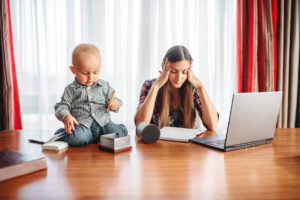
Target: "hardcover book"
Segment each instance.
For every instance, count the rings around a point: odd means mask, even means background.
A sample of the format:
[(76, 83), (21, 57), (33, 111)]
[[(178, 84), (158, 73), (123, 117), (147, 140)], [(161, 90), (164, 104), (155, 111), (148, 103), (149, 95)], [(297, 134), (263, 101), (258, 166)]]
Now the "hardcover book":
[(32, 156), (21, 153), (13, 150), (7, 149), (0, 151), (0, 181), (2, 181), (20, 176), (31, 173), (37, 171), (42, 170), (47, 168), (47, 165), (46, 158), (42, 156)]
[(118, 133), (110, 133), (112, 134), (101, 135), (100, 138), (100, 146), (99, 148), (103, 150), (115, 153), (119, 153), (120, 152), (129, 150), (133, 147), (130, 146), (130, 136), (128, 135), (120, 138)]

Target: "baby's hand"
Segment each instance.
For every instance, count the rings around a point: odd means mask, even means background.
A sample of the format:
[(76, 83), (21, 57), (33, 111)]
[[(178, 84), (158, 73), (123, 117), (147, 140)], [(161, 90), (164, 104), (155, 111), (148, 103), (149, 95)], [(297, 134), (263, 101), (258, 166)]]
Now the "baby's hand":
[(75, 118), (71, 115), (68, 115), (64, 117), (64, 121), (65, 129), (66, 133), (71, 134), (73, 129), (73, 131), (75, 130), (74, 123), (77, 125), (79, 125), (79, 124)]
[(119, 108), (119, 102), (116, 100), (111, 100), (113, 101), (109, 101), (108, 104), (108, 109), (111, 110), (115, 111), (116, 110)]

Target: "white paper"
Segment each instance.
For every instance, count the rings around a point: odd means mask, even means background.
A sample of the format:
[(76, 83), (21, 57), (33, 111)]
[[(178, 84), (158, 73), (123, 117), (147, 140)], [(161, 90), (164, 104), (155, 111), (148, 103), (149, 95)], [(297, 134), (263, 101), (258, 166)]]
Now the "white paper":
[(42, 149), (47, 150), (54, 150), (59, 151), (68, 147), (68, 143), (67, 142), (59, 141), (56, 141), (52, 142), (46, 143), (42, 145)]

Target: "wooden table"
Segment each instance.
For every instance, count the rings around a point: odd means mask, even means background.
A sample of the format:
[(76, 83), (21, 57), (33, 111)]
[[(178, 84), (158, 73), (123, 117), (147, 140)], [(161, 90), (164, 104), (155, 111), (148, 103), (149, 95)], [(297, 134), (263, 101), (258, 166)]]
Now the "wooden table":
[[(139, 141), (133, 133), (131, 137), (133, 147), (131, 151), (116, 154), (100, 151), (95, 143), (84, 147), (69, 147), (67, 151), (59, 154), (55, 152), (43, 152), (39, 144), (28, 143), (28, 138), (41, 132), (27, 131), (0, 131), (0, 149), (10, 148), (22, 152), (32, 154), (44, 154), (47, 159), (48, 169), (6, 181), (0, 183), (0, 199), (115, 199), (300, 199), (300, 129), (277, 129), (272, 143), (251, 148), (238, 150), (224, 153), (195, 144), (163, 141), (159, 141), (153, 144), (145, 144)], [(206, 132), (205, 136), (215, 134), (214, 132)]]

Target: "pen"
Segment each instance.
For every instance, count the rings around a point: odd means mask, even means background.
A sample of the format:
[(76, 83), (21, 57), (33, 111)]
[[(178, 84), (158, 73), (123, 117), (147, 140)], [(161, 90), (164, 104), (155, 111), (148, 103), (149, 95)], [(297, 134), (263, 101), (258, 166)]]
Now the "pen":
[[(114, 90), (111, 97), (109, 102), (111, 102), (113, 99), (115, 94), (115, 90)], [(109, 112), (109, 109), (108, 106), (106, 112)], [(109, 104), (108, 105), (109, 107)]]

